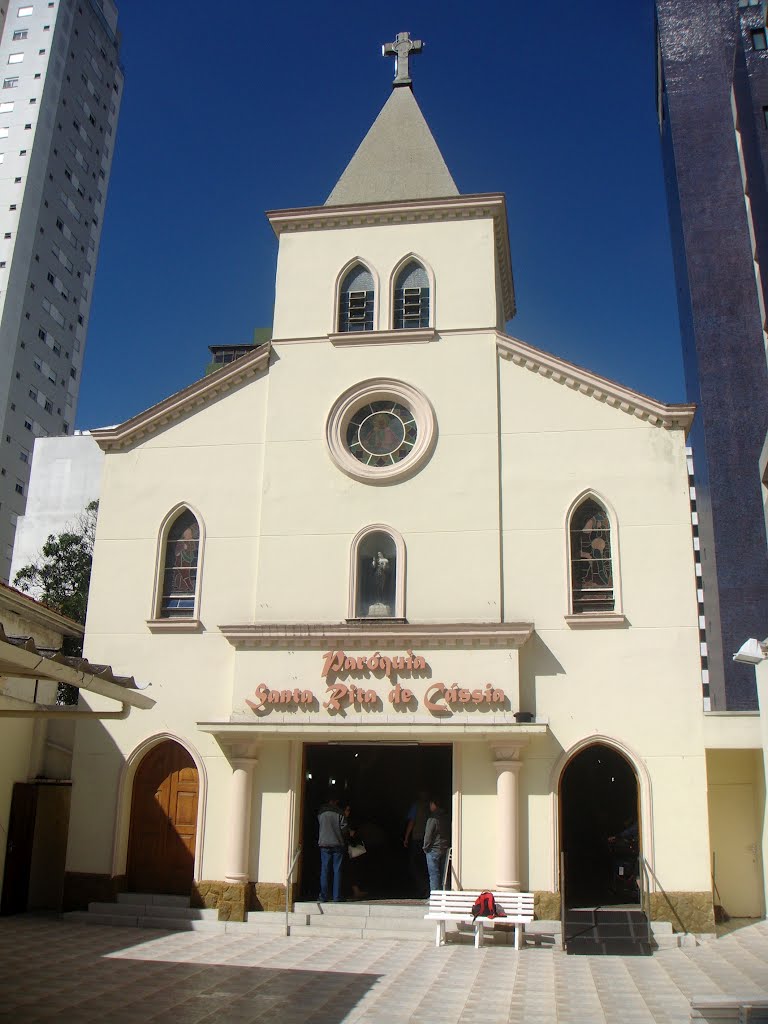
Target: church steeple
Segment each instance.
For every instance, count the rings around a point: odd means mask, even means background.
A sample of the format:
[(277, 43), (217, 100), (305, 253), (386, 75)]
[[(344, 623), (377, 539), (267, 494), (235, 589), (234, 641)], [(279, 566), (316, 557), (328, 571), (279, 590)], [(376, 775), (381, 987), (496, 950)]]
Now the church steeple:
[(422, 51), (423, 43), (419, 40), (411, 40), (408, 33), (399, 33), (394, 43), (385, 44), (382, 51), (385, 56), (396, 56), (396, 69), (392, 93), (326, 201), (326, 206), (448, 197), (457, 196), (459, 192), (412, 92), (409, 62), (409, 55)]

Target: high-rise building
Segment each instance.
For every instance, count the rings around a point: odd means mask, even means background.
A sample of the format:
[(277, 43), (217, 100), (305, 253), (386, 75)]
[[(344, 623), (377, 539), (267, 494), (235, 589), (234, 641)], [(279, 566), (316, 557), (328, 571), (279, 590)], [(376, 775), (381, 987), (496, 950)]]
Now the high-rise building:
[(0, 579), (8, 579), (17, 516), (24, 512), (34, 437), (73, 433), (98, 250), (123, 85), (116, 7), (108, 0), (14, 0), (0, 16), (0, 315)]
[(768, 620), (768, 551), (759, 465), (768, 426), (768, 386), (766, 317), (768, 274), (768, 47), (764, 4), (757, 0), (656, 0), (659, 51), (658, 102), (676, 273), (688, 398), (699, 406), (692, 433), (701, 555), (704, 616), (702, 639), (712, 707), (745, 709), (755, 707), (755, 681), (751, 667), (732, 663), (731, 656), (748, 636), (764, 637)]

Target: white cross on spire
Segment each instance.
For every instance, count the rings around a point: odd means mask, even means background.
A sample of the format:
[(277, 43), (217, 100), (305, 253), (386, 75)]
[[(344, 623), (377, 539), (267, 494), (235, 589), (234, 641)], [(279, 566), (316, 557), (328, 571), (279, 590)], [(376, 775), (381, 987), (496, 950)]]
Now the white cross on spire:
[(421, 52), (424, 44), (421, 40), (411, 40), (408, 32), (397, 33), (394, 43), (387, 43), (382, 46), (382, 55), (395, 57), (395, 76), (393, 82), (393, 87), (412, 84), (409, 72), (409, 58), (411, 53), (416, 54)]

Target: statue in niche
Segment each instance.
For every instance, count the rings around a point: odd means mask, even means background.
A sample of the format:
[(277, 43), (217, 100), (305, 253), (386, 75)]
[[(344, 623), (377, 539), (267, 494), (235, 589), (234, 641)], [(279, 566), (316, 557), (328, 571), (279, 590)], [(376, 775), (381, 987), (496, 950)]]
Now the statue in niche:
[(373, 599), (368, 609), (368, 616), (375, 617), (384, 617), (393, 615), (391, 605), (388, 601), (389, 595), (389, 584), (391, 573), (390, 559), (385, 556), (381, 551), (377, 551), (370, 561), (368, 568), (368, 592)]

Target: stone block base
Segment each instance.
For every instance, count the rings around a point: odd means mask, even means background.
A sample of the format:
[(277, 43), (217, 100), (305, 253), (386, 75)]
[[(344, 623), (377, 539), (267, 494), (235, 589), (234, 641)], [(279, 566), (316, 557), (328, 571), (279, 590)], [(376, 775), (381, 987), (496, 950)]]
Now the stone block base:
[(546, 891), (534, 891), (534, 915), (536, 920), (559, 920), (561, 912), (561, 901), (559, 893)]
[(683, 932), (702, 933), (715, 932), (715, 919), (711, 892), (658, 892), (650, 894), (651, 920), (670, 921), (675, 932)]
[(286, 888), (284, 884), (280, 883), (270, 883), (258, 882), (254, 884), (253, 905), (253, 909), (272, 912), (285, 910), (285, 904)]
[(191, 906), (208, 909), (218, 909), (218, 920), (225, 921), (241, 922), (246, 920), (246, 916), (251, 907), (251, 883), (237, 883), (222, 881), (211, 881), (205, 880), (193, 884), (191, 895)]
[(251, 882), (239, 883), (206, 880), (193, 884), (190, 904), (194, 907), (218, 910), (218, 919), (225, 921), (245, 921), (249, 911), (283, 911), (285, 907), (285, 885), (280, 883)]

